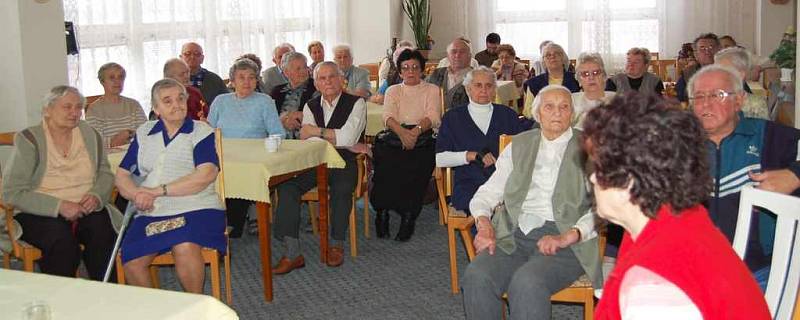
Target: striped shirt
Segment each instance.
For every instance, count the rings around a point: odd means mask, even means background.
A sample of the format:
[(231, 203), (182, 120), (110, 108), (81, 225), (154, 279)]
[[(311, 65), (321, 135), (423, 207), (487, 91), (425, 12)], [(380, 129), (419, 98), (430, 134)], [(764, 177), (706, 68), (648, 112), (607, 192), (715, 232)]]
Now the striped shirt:
[(134, 131), (147, 120), (146, 116), (140, 104), (135, 100), (127, 97), (121, 96), (121, 101), (117, 103), (106, 102), (102, 97), (88, 107), (86, 113), (86, 120), (89, 125), (99, 132), (103, 140), (104, 147), (111, 147), (111, 138), (119, 132), (125, 130), (129, 130)]

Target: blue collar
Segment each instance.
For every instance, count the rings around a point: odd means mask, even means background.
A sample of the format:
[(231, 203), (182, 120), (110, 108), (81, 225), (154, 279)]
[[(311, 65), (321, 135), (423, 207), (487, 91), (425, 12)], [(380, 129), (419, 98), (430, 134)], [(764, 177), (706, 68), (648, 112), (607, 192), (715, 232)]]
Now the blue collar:
[(755, 121), (749, 121), (744, 115), (741, 111), (737, 113), (738, 118), (738, 122), (732, 134), (741, 135), (745, 135), (752, 136), (757, 134), (758, 132)]
[(188, 134), (192, 133), (194, 128), (194, 124), (193, 120), (189, 119), (185, 119), (183, 124), (176, 133), (174, 137), (170, 138), (164, 125), (163, 121), (160, 118), (148, 134), (148, 136), (161, 132), (164, 140), (164, 146), (168, 145), (171, 141), (181, 133)]

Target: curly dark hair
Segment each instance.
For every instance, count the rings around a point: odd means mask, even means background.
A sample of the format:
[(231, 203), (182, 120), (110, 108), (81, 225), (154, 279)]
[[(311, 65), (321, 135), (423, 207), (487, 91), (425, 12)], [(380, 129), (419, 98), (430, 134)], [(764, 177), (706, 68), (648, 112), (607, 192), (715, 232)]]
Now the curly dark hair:
[(623, 95), (618, 95), (608, 103), (589, 112), (584, 122), (584, 146), (594, 167), (596, 181), (601, 188), (626, 188), (631, 181), (631, 202), (639, 206), (643, 213), (653, 219), (663, 204), (671, 205), (674, 213), (696, 205), (706, 199), (712, 190), (712, 183), (705, 146), (706, 135), (700, 122), (692, 113), (677, 108), (654, 94), (642, 94), (634, 91)]
[(400, 54), (397, 59), (397, 64), (396, 66), (399, 73), (401, 66), (404, 61), (411, 60), (417, 60), (420, 66), (422, 72), (425, 70), (425, 65), (427, 61), (423, 56), (418, 50), (406, 49), (408, 50), (403, 50)]

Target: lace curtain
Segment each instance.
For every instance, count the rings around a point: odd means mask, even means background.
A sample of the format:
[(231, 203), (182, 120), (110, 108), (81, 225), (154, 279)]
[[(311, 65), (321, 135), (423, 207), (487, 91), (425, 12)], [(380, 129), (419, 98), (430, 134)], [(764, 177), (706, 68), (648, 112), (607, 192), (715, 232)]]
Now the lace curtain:
[(645, 47), (654, 52), (659, 52), (660, 58), (674, 58), (682, 43), (691, 41), (702, 32), (714, 32), (720, 35), (731, 34), (743, 45), (748, 46), (754, 42), (755, 10), (755, 0), (578, 0), (556, 0), (540, 1), (518, 0), (466, 0), (467, 33), (471, 39), (484, 39), (488, 32), (498, 32), (505, 43), (514, 45), (518, 56), (534, 61), (540, 59), (539, 44), (545, 40), (551, 40), (563, 46), (572, 60), (582, 52), (598, 52), (603, 56), (607, 71), (612, 74), (623, 69), (626, 51), (633, 47)]
[(305, 54), (307, 44), (313, 40), (320, 40), (326, 45), (327, 57), (332, 58), (330, 50), (337, 43), (346, 42), (346, 6), (335, 0), (72, 0), (64, 0), (65, 21), (74, 21), (81, 54), (68, 57), (69, 81), (87, 96), (103, 94), (102, 87), (97, 79), (97, 69), (106, 62), (117, 62), (125, 67), (127, 74), (123, 95), (137, 99), (148, 113), (150, 106), (150, 85), (162, 78), (163, 64), (167, 59), (179, 56), (182, 44), (193, 40), (203, 46), (205, 58), (203, 66), (225, 78), (234, 59), (245, 53), (254, 53), (260, 57), (264, 68), (272, 66), (272, 47), (284, 42), (292, 43), (297, 50)]

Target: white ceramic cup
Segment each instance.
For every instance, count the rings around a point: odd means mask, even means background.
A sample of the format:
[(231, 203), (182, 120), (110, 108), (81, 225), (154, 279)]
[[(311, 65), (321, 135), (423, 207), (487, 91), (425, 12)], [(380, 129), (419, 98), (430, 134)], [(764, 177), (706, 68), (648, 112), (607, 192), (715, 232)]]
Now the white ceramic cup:
[(279, 138), (270, 136), (270, 137), (265, 138), (265, 145), (266, 151), (271, 153), (273, 152), (277, 152), (280, 143), (280, 139)]
[(51, 320), (51, 311), (49, 306), (46, 302), (37, 300), (26, 304), (23, 308), (22, 313), (22, 319), (27, 320)]
[(278, 142), (278, 146), (280, 146), (284, 137), (280, 134), (272, 134), (268, 137), (276, 139)]

